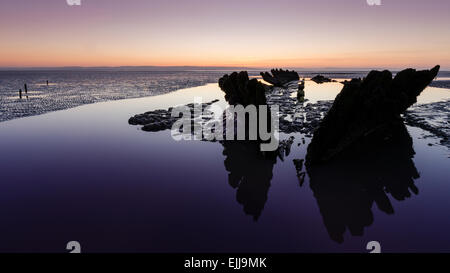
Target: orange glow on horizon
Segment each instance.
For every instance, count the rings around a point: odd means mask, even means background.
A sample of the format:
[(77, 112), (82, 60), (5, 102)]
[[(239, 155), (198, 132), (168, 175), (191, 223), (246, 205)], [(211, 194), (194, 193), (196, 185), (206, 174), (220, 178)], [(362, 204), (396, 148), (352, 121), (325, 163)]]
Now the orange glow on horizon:
[(94, 54), (79, 52), (69, 52), (54, 50), (50, 52), (41, 52), (37, 54), (34, 52), (26, 52), (16, 49), (6, 52), (1, 49), (0, 56), (0, 67), (65, 67), (69, 66), (92, 67), (144, 66), (186, 66), (249, 67), (284, 67), (319, 68), (395, 68), (411, 67), (425, 68), (440, 64), (450, 63), (450, 53), (429, 53), (425, 56), (412, 56), (408, 54), (400, 54), (392, 55), (388, 53), (366, 54), (344, 54), (340, 53), (328, 54), (311, 54), (310, 57), (300, 57), (295, 55), (291, 58), (283, 56), (276, 58), (270, 59), (264, 56), (250, 58), (240, 57), (209, 55), (200, 56), (196, 55), (176, 56), (158, 54), (158, 58), (138, 53), (131, 55), (109, 52), (105, 51), (101, 54)]
[(273, 1), (255, 0), (206, 1), (202, 0), (171, 1), (167, 0), (105, 1), (87, 1), (77, 8), (68, 7), (64, 1), (41, 0), (38, 5), (22, 1), (5, 0), (0, 13), (0, 25), (8, 27), (0, 28), (0, 36), (4, 38), (0, 44), (0, 67), (52, 67), (75, 66), (89, 67), (97, 66), (218, 66), (253, 67), (352, 68), (402, 68), (407, 67), (428, 68), (440, 63), (443, 70), (450, 69), (450, 18), (448, 14), (450, 7), (449, 1), (440, 0), (432, 6), (423, 1), (411, 0), (405, 5), (406, 0), (387, 2), (380, 7), (370, 7), (363, 1), (330, 1), (280, 0), (278, 5), (268, 5)]

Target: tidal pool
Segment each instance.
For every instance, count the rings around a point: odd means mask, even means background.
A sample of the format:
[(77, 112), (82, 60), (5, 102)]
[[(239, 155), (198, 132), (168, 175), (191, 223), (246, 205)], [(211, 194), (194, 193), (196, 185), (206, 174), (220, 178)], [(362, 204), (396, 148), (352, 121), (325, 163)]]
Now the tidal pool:
[[(335, 169), (326, 170), (320, 179), (328, 179), (334, 189), (330, 191), (310, 186), (310, 176), (306, 176), (304, 185), (300, 187), (292, 159), (303, 159), (310, 139), (300, 134), (292, 134), (295, 138), (290, 155), (281, 160), (262, 160), (244, 152), (241, 146), (199, 141), (173, 141), (168, 130), (156, 133), (145, 132), (128, 124), (128, 119), (135, 114), (193, 102), (194, 97), (202, 97), (204, 103), (219, 98), (220, 104), (225, 105), (222, 92), (216, 84), (186, 89), (158, 96), (97, 103), (31, 117), (17, 119), (0, 123), (0, 218), (0, 252), (67, 252), (66, 245), (69, 241), (79, 241), (83, 252), (367, 252), (366, 245), (369, 241), (379, 241), (383, 252), (450, 252), (450, 215), (449, 150), (432, 138), (423, 138), (424, 130), (407, 126), (412, 141), (406, 149), (415, 153), (411, 159), (406, 155), (398, 168), (375, 168), (362, 172), (359, 166), (346, 165), (344, 174)], [(385, 193), (393, 211), (387, 211), (385, 203), (377, 202), (375, 198), (355, 194), (355, 187), (340, 186), (341, 180), (362, 179), (406, 179), (415, 186), (406, 200), (397, 200), (392, 192)], [(312, 102), (325, 99), (333, 99), (343, 86), (339, 83), (328, 83), (320, 85), (306, 81), (306, 97)], [(450, 90), (429, 88), (419, 98), (419, 103), (426, 103), (450, 98)], [(392, 163), (391, 155), (382, 153), (378, 162)]]

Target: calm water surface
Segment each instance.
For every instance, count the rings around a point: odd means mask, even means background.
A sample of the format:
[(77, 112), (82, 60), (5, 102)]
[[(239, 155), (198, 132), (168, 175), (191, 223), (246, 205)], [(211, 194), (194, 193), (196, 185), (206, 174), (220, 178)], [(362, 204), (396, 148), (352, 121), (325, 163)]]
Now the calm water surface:
[[(174, 142), (169, 131), (154, 133), (143, 132), (137, 127), (128, 125), (128, 118), (135, 114), (193, 101), (193, 97), (202, 96), (204, 103), (219, 97), (223, 105), (223, 94), (214, 83), (205, 86), (182, 90), (159, 96), (100, 103), (0, 123), (0, 251), (22, 251), (65, 252), (66, 243), (73, 240), (81, 242), (83, 252), (327, 252), (366, 252), (365, 247), (368, 241), (380, 241), (383, 251), (450, 251), (450, 215), (449, 150), (439, 145), (427, 146), (438, 141), (422, 138), (424, 132), (420, 129), (408, 127), (415, 153), (409, 170), (398, 168), (399, 176), (415, 167), (420, 177), (413, 180), (419, 193), (400, 201), (387, 194), (394, 210), (393, 214), (384, 213), (374, 202), (366, 202), (363, 210), (353, 207), (351, 190), (345, 187), (332, 193), (326, 199), (341, 204), (337, 211), (328, 211), (319, 195), (310, 188), (308, 175), (304, 185), (300, 188), (292, 160), (296, 158), (304, 158), (309, 139), (298, 147), (302, 135), (296, 134), (291, 154), (282, 161), (271, 162), (258, 160), (242, 152), (237, 148), (216, 143), (193, 141)], [(317, 85), (307, 80), (306, 95), (311, 101), (332, 99), (342, 87), (339, 83)], [(448, 98), (450, 90), (428, 88), (418, 101), (424, 103)], [(228, 182), (231, 175), (243, 176), (243, 181), (238, 185)], [(383, 169), (375, 173), (365, 173), (368, 179), (378, 176), (383, 177)], [(342, 234), (343, 242), (339, 243), (334, 239), (336, 234)]]

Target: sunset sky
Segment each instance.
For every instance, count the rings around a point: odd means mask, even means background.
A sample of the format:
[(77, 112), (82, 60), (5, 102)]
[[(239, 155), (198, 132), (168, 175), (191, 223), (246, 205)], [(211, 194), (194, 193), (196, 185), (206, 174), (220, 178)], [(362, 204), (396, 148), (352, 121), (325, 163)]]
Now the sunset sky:
[(410, 67), (423, 68), (441, 64), (444, 69), (450, 69), (450, 0), (382, 0), (382, 6), (369, 6), (365, 0), (177, 0), (82, 0), (82, 6), (68, 6), (65, 0), (0, 0), (0, 67), (95, 66), (136, 66), (159, 65), (230, 66), (328, 68), (397, 68)]

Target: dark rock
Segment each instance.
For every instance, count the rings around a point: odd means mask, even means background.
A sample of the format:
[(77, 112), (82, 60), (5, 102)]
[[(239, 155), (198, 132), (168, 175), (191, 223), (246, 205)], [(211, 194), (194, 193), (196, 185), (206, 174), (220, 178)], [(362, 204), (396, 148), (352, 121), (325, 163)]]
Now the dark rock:
[(346, 84), (356, 83), (360, 83), (362, 81), (361, 78), (352, 78), (350, 81), (346, 80), (345, 80), (342, 82), (341, 83), (345, 85)]
[(319, 84), (321, 84), (327, 82), (333, 82), (333, 80), (322, 75), (316, 75), (315, 77), (311, 78), (311, 80)]
[[(234, 72), (229, 75), (225, 75), (219, 79), (219, 86), (225, 93), (225, 100), (231, 105), (241, 105), (245, 106), (252, 105), (256, 106), (257, 114), (257, 121), (256, 128), (259, 133), (259, 129), (261, 118), (259, 108), (260, 105), (267, 105), (265, 85), (260, 82), (256, 79), (249, 79), (247, 71), (238, 72)], [(249, 131), (250, 125), (250, 120), (248, 114), (243, 117), (239, 115), (235, 115), (234, 119), (235, 127), (236, 129), (237, 124), (245, 124), (245, 139), (250, 140), (250, 135)], [(265, 119), (267, 122), (267, 128), (272, 128), (272, 121), (270, 108), (268, 110)], [(261, 140), (260, 136), (257, 132), (257, 139)], [(233, 130), (236, 136), (237, 130)], [(269, 142), (269, 140), (261, 142)]]
[(390, 71), (371, 71), (363, 81), (353, 81), (345, 84), (342, 90), (337, 96), (332, 106), (316, 131), (309, 147), (306, 159), (307, 164), (321, 163), (332, 159), (357, 142), (375, 132), (388, 130), (390, 123), (400, 119), (400, 115), (410, 106), (415, 103), (417, 97), (436, 76), (441, 67), (437, 66), (430, 70), (418, 71), (410, 69), (399, 72), (393, 80)]
[(231, 105), (235, 105), (240, 104), (246, 106), (252, 104), (256, 106), (266, 104), (266, 99), (265, 94), (266, 90), (263, 84), (256, 79), (250, 80), (246, 71), (238, 72), (234, 72), (228, 76), (228, 74), (219, 79), (219, 86), (225, 93), (225, 98), (227, 102)]
[[(147, 112), (142, 114), (138, 114), (130, 118), (127, 122), (131, 125), (142, 125), (142, 131), (154, 132), (166, 130), (171, 129), (173, 125), (180, 117), (172, 117), (171, 114), (173, 107), (171, 107), (167, 110), (161, 109)], [(214, 100), (207, 103), (203, 103), (200, 105), (196, 105), (193, 103), (186, 105), (190, 109), (191, 115), (191, 123), (193, 127), (194, 121), (193, 123), (194, 118), (207, 118), (209, 117), (195, 116), (194, 111), (194, 106), (201, 106), (202, 114), (211, 114), (206, 111), (206, 108), (214, 103), (218, 102), (218, 100)], [(193, 133), (193, 128), (191, 130)]]
[(280, 69), (271, 69), (271, 74), (268, 72), (262, 72), (260, 73), (263, 78), (266, 82), (270, 83), (275, 86), (282, 87), (288, 83), (294, 81), (299, 81), (299, 76), (297, 72), (296, 71), (292, 71)]
[[(278, 104), (280, 111), (280, 132), (287, 133), (300, 133), (305, 134), (309, 137), (316, 128), (324, 115), (332, 105), (332, 101), (319, 101), (315, 103), (310, 103), (306, 105), (302, 102), (303, 91), (299, 91), (300, 85), (294, 84), (290, 84), (284, 87), (270, 87), (259, 82), (255, 79), (250, 80), (246, 72), (235, 73), (235, 72), (230, 75), (225, 75), (219, 80), (219, 84), (225, 92), (225, 97), (231, 105), (240, 104), (245, 105), (249, 103), (257, 105), (265, 104), (270, 105)], [(132, 125), (142, 125), (144, 130), (153, 132), (170, 129), (177, 118), (171, 118), (172, 107), (167, 110), (156, 110), (136, 115), (130, 118), (128, 122)], [(190, 109), (192, 114), (191, 119), (197, 118), (193, 113), (194, 103), (186, 104)], [(216, 101), (202, 105), (203, 109)], [(297, 94), (297, 100), (293, 95)]]
[(448, 101), (443, 101), (426, 104), (415, 105), (407, 110), (404, 115), (405, 123), (411, 126), (418, 127), (432, 134), (433, 135), (428, 137), (436, 137), (440, 139), (440, 144), (450, 148), (450, 100), (446, 100)]

